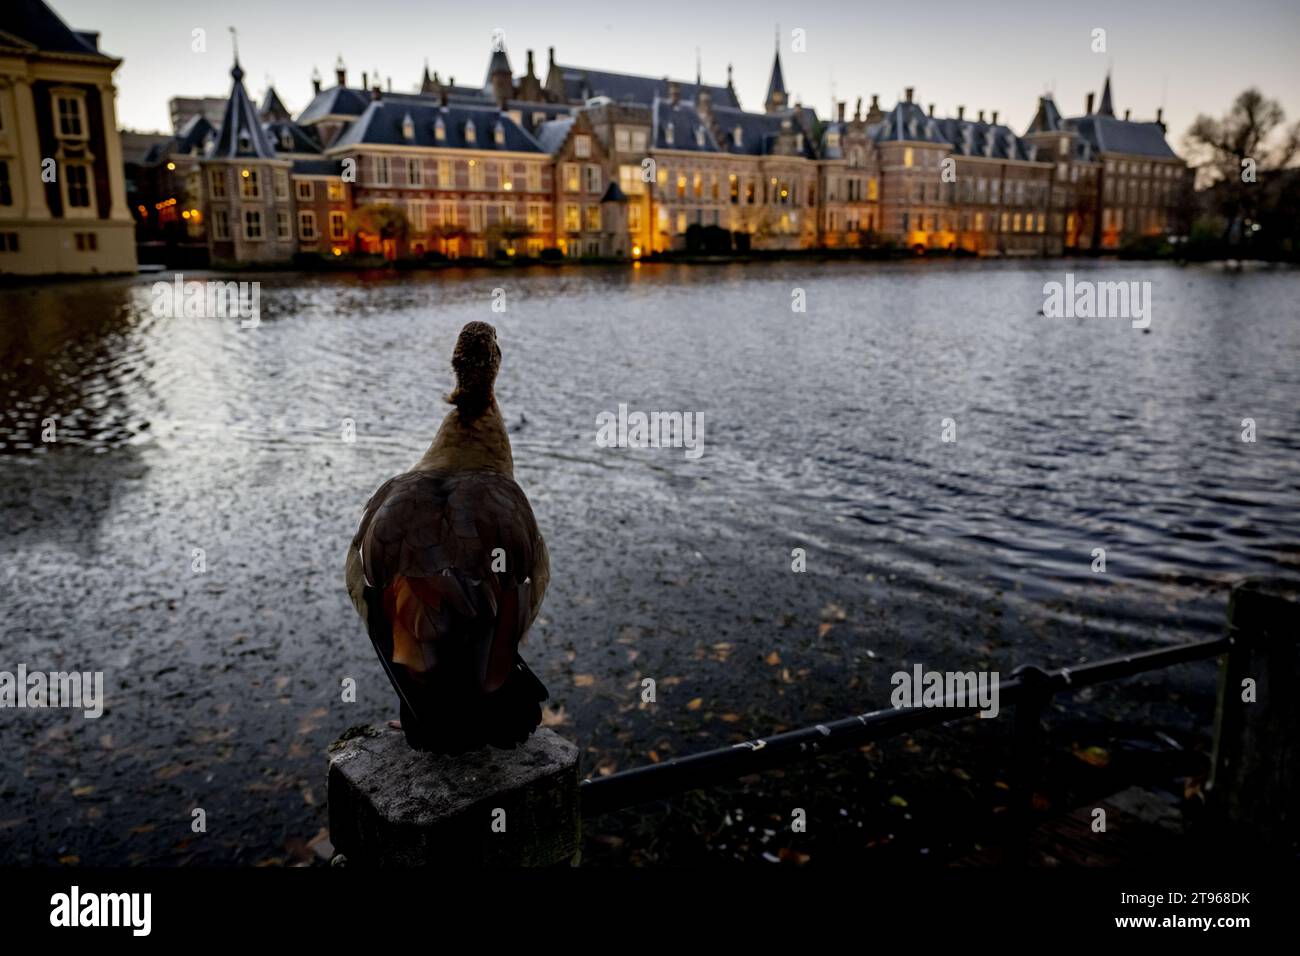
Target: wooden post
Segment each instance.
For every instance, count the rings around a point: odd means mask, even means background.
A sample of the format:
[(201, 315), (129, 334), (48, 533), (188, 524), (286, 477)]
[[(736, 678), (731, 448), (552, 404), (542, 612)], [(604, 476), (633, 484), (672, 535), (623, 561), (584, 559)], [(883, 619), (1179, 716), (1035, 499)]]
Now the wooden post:
[[(1228, 610), (1229, 632), (1235, 643), (1221, 663), (1215, 730), (1212, 778), (1208, 789), (1214, 819), (1222, 828), (1226, 846), (1232, 854), (1267, 854), (1293, 858), (1300, 844), (1300, 582), (1275, 579), (1251, 579), (1233, 589)], [(1254, 681), (1252, 696), (1247, 681)]]
[(328, 777), (330, 839), (349, 866), (428, 866), (451, 870), (471, 866), (529, 867), (574, 864), (578, 860), (580, 832), (577, 747), (544, 727), (513, 751), (489, 748), (449, 757), (412, 751), (401, 732), (385, 726), (355, 727), (330, 747)]

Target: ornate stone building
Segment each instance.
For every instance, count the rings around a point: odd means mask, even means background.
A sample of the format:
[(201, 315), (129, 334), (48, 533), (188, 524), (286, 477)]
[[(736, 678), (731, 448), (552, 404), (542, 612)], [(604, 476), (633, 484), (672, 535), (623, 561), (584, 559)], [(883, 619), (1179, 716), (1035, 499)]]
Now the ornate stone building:
[[(999, 121), (998, 111), (942, 116), (921, 105), (910, 86), (901, 101), (884, 111), (875, 95), (864, 114), (860, 98), (851, 118), (842, 102), (828, 121), (787, 95), (779, 53), (775, 56), (761, 113), (742, 109), (728, 68), (726, 85), (648, 77), (559, 64), (551, 47), (543, 82), (529, 50), (524, 74), (516, 78), (504, 47), (495, 46), (481, 86), (463, 86), (425, 68), (417, 93), (395, 93), (367, 72), (351, 87), (341, 61), (329, 89), (314, 77), (312, 99), (294, 121), (273, 89), (256, 110), (245, 92), (238, 64), (222, 124), (214, 130), (197, 116), (160, 153), (157, 162), (176, 166), (166, 188), (189, 215), (186, 229), (204, 232), (216, 262), (266, 262), (301, 254), (337, 255), (355, 250), (397, 258), (436, 254), (451, 258), (543, 255), (632, 257), (717, 243), (736, 250), (895, 246), (1003, 256), (1114, 249), (1128, 240), (1178, 230), (1175, 211), (1187, 168), (1167, 146), (1162, 122), (1144, 123), (1114, 116), (1108, 77), (1100, 110), (1067, 120), (1045, 96), (1024, 136)], [(202, 168), (202, 208), (194, 207), (194, 164)]]
[(120, 61), (98, 50), (98, 33), (71, 30), (41, 0), (8, 0), (0, 6), (0, 272), (25, 275), (134, 272), (136, 265), (133, 221), (126, 204), (126, 181), (116, 120), (113, 75)]

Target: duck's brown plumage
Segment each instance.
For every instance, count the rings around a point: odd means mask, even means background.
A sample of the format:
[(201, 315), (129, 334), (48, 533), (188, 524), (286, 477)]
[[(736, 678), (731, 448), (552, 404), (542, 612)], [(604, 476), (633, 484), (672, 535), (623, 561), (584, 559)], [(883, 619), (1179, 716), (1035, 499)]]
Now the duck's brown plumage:
[(547, 550), (526, 497), (513, 478), (513, 463), (508, 437), (491, 389), (501, 357), (491, 325), (470, 322), (461, 333), (453, 359), (458, 385), (448, 398), (456, 407), (446, 416), (430, 448), (414, 468), (385, 482), (369, 501), (347, 557), (347, 581), (350, 596), (400, 697), (403, 728), (412, 747), (456, 753), (488, 744), (509, 747), (522, 740), (537, 726), (546, 691), (516, 651), (538, 613), (549, 577)]

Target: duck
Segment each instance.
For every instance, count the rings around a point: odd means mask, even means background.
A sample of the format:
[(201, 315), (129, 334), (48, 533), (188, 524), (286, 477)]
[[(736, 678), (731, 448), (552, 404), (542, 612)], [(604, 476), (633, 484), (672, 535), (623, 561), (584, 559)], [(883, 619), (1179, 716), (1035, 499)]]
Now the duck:
[(549, 555), (527, 496), (514, 479), (512, 448), (494, 390), (502, 356), (494, 326), (475, 320), (461, 329), (451, 359), (456, 385), (444, 400), (453, 406), (415, 467), (386, 480), (367, 502), (346, 558), (345, 577), (349, 596), (399, 700), (399, 727), (412, 749), (457, 755), (488, 746), (513, 750), (537, 729), (548, 691), (518, 653), (538, 614), (549, 582)]

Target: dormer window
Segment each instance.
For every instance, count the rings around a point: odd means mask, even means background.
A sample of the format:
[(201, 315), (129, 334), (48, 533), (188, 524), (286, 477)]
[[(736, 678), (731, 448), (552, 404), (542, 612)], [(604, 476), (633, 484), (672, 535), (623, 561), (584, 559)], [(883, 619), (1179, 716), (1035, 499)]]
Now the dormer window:
[(505, 129), (503, 123), (497, 122), (494, 128), (494, 141), (496, 145), (500, 146), (505, 144)]
[(435, 140), (438, 142), (445, 142), (446, 136), (446, 128), (444, 120), (440, 117), (436, 121), (434, 126)]
[(472, 119), (466, 122), (464, 130), (464, 136), (467, 143), (476, 143), (476, 128)]
[(798, 133), (796, 136), (796, 152), (802, 153), (804, 149), (804, 137), (802, 133)]
[(240, 151), (247, 151), (251, 149), (251, 138), (247, 130), (242, 130), (239, 134), (238, 139), (238, 143)]
[(831, 149), (838, 149), (840, 145), (840, 135), (838, 131), (830, 131), (827, 136), (827, 146)]
[(695, 130), (696, 145), (700, 148), (704, 148), (706, 143), (706, 134), (703, 126), (698, 126)]
[(668, 146), (674, 144), (674, 125), (672, 122), (668, 122), (665, 126), (664, 132), (665, 142)]
[(743, 132), (741, 126), (737, 125), (733, 131), (733, 142), (738, 147), (742, 145), (743, 141)]
[(293, 138), (291, 133), (287, 129), (282, 132), (281, 139), (281, 148), (286, 151), (291, 151), (293, 144)]
[(409, 142), (415, 140), (415, 125), (411, 116), (408, 112), (404, 117), (402, 123), (402, 128), (403, 138)]

